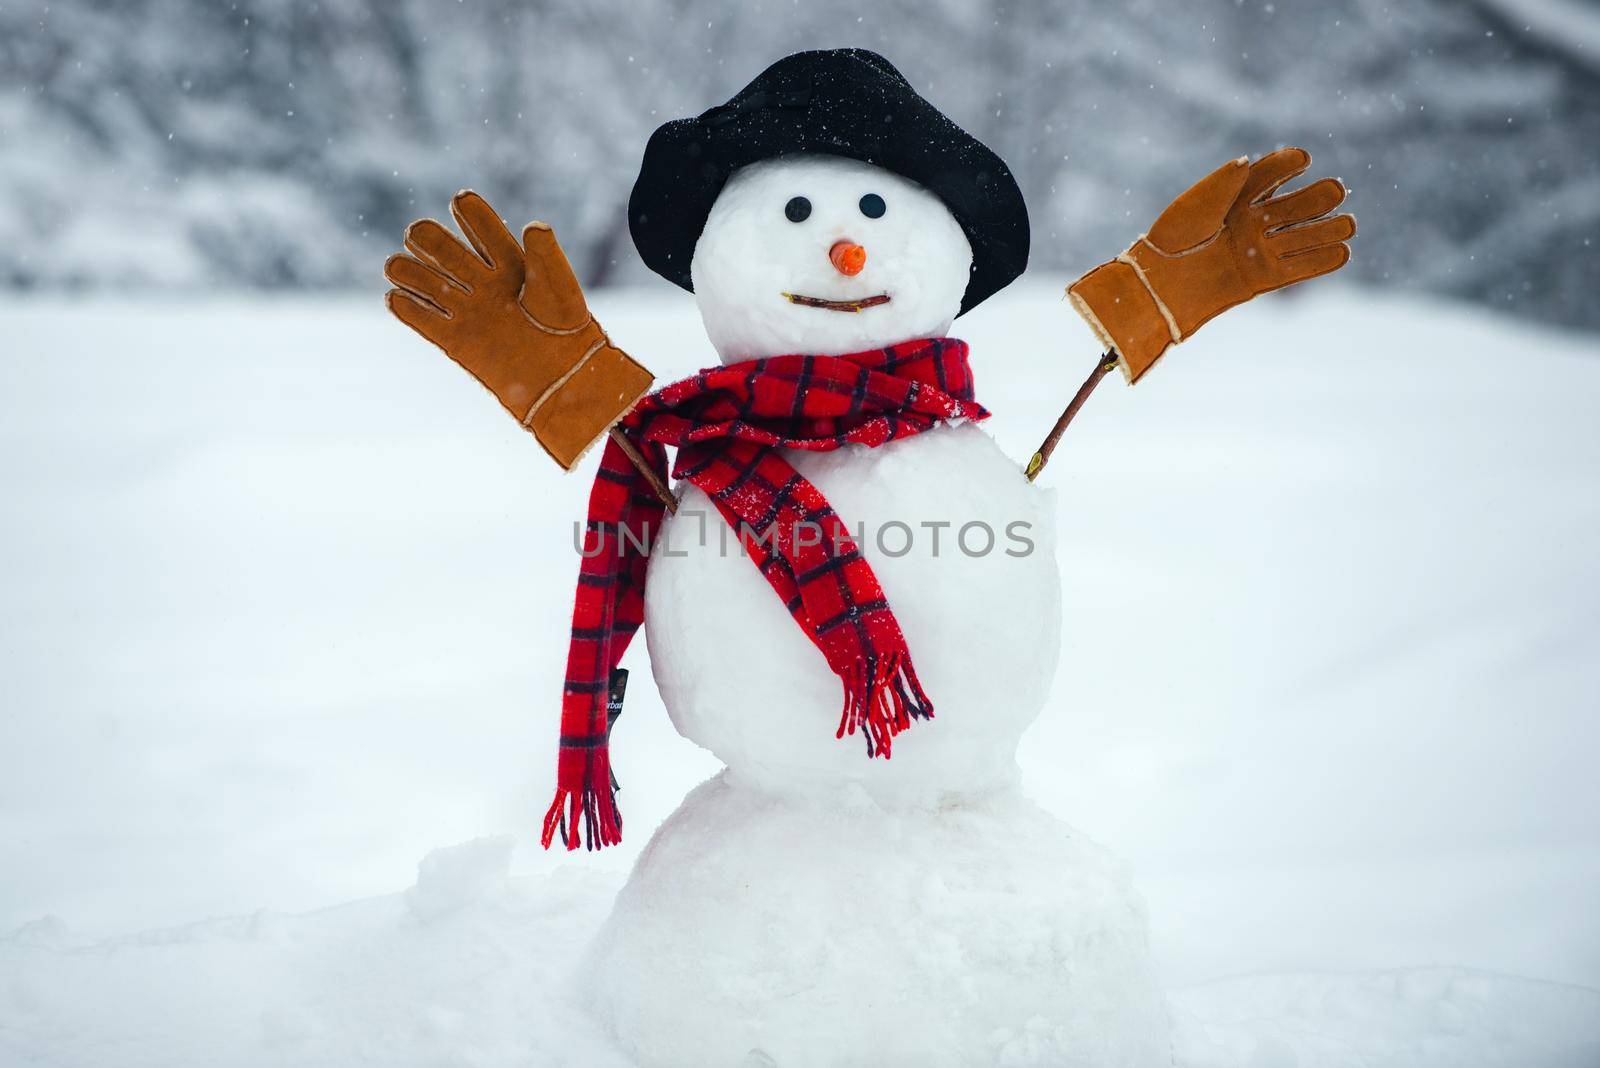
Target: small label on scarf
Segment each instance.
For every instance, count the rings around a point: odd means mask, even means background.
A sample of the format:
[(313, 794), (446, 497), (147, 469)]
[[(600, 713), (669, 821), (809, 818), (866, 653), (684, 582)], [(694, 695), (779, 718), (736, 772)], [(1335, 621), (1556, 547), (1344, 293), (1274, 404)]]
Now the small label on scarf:
[(609, 678), (607, 701), (607, 734), (608, 740), (611, 729), (621, 713), (624, 700), (628, 676), (627, 669), (616, 668), (611, 670)]
[(611, 729), (621, 713), (628, 679), (628, 669), (615, 668), (610, 671), (607, 695), (607, 734), (608, 740)]
[[(627, 669), (615, 668), (610, 671), (607, 696), (607, 736), (608, 742), (611, 730), (621, 713), (626, 691), (628, 675)], [(613, 768), (611, 775), (611, 787), (614, 793), (620, 788)]]

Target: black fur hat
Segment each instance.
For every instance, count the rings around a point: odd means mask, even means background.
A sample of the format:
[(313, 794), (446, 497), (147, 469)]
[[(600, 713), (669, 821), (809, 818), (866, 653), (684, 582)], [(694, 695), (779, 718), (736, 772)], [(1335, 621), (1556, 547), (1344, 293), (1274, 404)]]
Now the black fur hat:
[(882, 167), (922, 185), (941, 199), (967, 235), (973, 254), (971, 275), (961, 306), (962, 314), (1014, 280), (1026, 266), (1030, 239), (1028, 215), (1020, 190), (1004, 161), (915, 92), (885, 58), (861, 48), (794, 53), (772, 65), (726, 103), (695, 117), (667, 122), (651, 135), (629, 202), (631, 235), (646, 265), (669, 280), (692, 292), (690, 260), (714, 202), (732, 172), (749, 164), (793, 153), (819, 153), (848, 157)]

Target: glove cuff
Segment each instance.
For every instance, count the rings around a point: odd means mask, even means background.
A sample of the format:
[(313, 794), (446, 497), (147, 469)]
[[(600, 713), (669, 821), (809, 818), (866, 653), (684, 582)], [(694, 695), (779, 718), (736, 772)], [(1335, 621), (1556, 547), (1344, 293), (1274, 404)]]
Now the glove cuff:
[(1071, 285), (1066, 292), (1074, 307), (1108, 348), (1114, 349), (1119, 358), (1119, 366), (1129, 384), (1135, 383), (1177, 339), (1170, 316), (1143, 277), (1138, 267), (1128, 259), (1118, 258), (1093, 269)]
[(648, 392), (654, 378), (645, 368), (611, 344), (603, 332), (568, 373), (552, 385), (522, 420), (546, 451), (562, 468), (570, 471), (591, 447)]

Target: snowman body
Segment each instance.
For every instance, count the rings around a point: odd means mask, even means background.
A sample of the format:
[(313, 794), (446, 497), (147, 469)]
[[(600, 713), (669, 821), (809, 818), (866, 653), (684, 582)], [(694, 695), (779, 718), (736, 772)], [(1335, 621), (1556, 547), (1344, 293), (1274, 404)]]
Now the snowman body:
[(891, 759), (867, 759), (864, 736), (835, 738), (844, 696), (840, 681), (756, 568), (743, 556), (737, 539), (703, 492), (690, 486), (653, 552), (646, 594), (646, 635), (657, 685), (678, 732), (715, 754), (738, 779), (786, 793), (828, 797), (852, 786), (887, 804), (940, 804), (1014, 784), (1017, 740), (1044, 705), (1060, 649), (1060, 583), (1054, 547), (1053, 494), (1028, 484), (1017, 465), (977, 425), (945, 426), (874, 449), (853, 445), (832, 453), (786, 453), (796, 470), (819, 488), (853, 532), (899, 620), (919, 678), (935, 707), (934, 717), (895, 736)]
[[(587, 960), (586, 999), (642, 1064), (1169, 1064), (1164, 1005), (1150, 960), (1143, 907), (1117, 862), (1029, 802), (1018, 790), (1017, 741), (1045, 704), (1059, 655), (1061, 607), (1051, 492), (1035, 487), (977, 425), (946, 425), (881, 447), (786, 455), (845, 521), (884, 588), (935, 714), (895, 737), (890, 760), (868, 759), (862, 737), (835, 738), (843, 699), (841, 684), (699, 489), (689, 488), (654, 544), (646, 592), (646, 634), (656, 681), (677, 730), (721, 758), (728, 769), (690, 795), (645, 849)], [(831, 157), (807, 156), (762, 162), (735, 173), (718, 198), (695, 250), (694, 285), (707, 331), (724, 363), (790, 353), (845, 354), (949, 333), (973, 262), (965, 234), (942, 202), (921, 187), (875, 166)]]

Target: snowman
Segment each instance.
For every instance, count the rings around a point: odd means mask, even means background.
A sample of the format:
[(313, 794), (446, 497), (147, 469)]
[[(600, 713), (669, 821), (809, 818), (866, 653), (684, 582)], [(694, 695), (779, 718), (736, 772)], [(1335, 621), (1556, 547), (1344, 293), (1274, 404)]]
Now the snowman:
[[(882, 56), (851, 49), (793, 55), (773, 65), (721, 107), (661, 127), (650, 140), (629, 206), (632, 234), (646, 265), (693, 293), (720, 364), (663, 390), (594, 323), (549, 227), (534, 223), (518, 242), (480, 199), (463, 193), (454, 206), (470, 250), (436, 223), (417, 223), (389, 267), (391, 310), (468, 367), (566, 468), (597, 440), (606, 440), (589, 506), (563, 700), (558, 790), (543, 836), (593, 848), (621, 839), (608, 739), (626, 675), (618, 664), (635, 631), (644, 628), (656, 682), (675, 728), (725, 764), (654, 833), (588, 955), (576, 996), (642, 1064), (1170, 1064), (1166, 1012), (1150, 956), (1144, 908), (1118, 862), (1025, 797), (1015, 757), (1021, 734), (1043, 709), (1061, 649), (1053, 499), (984, 433), (973, 367), (1014, 370), (1018, 354), (973, 354), (950, 334), (956, 319), (1020, 275), (1030, 233), (1023, 198), (1004, 162), (924, 100)], [(1256, 293), (1334, 269), (1345, 225), (1324, 226), (1329, 196), (1272, 195), (1307, 162), (1278, 153), (1252, 166), (1235, 160), (1183, 195), (1134, 247), (1072, 286), (1073, 302), (1131, 381), (1213, 314)]]

